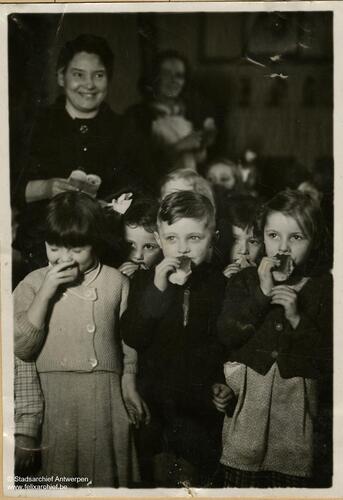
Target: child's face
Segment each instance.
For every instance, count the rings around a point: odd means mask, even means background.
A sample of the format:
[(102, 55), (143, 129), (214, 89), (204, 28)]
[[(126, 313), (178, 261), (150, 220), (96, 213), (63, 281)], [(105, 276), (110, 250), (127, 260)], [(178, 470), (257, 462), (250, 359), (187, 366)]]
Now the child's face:
[(159, 221), (157, 238), (161, 246), (164, 257), (179, 257), (186, 256), (190, 258), (194, 265), (198, 265), (205, 261), (208, 255), (208, 251), (212, 245), (213, 237), (213, 231), (208, 227), (208, 223), (206, 219), (199, 220), (191, 218), (183, 218), (170, 225), (164, 221)]
[(207, 173), (207, 180), (213, 184), (220, 185), (224, 187), (228, 190), (232, 190), (234, 187), (236, 182), (234, 172), (232, 167), (223, 163), (219, 163), (215, 165), (212, 165), (209, 169)]
[(60, 86), (64, 88), (67, 102), (67, 108), (72, 111), (73, 115), (78, 118), (89, 118), (95, 116), (98, 111), (101, 104), (107, 96), (108, 81), (106, 69), (98, 55), (85, 52), (76, 53), (64, 71), (59, 70), (58, 75), (58, 82)]
[(293, 217), (286, 215), (281, 212), (271, 212), (267, 217), (264, 229), (264, 240), (267, 257), (272, 257), (279, 253), (290, 254), (295, 265), (299, 265), (305, 262), (311, 248), (311, 240), (300, 227), (297, 221)]
[(78, 266), (80, 272), (84, 272), (88, 270), (95, 262), (95, 258), (92, 246), (88, 245), (68, 248), (68, 247), (61, 246), (50, 244), (46, 242), (46, 250), (48, 259), (51, 265), (55, 265), (59, 263), (65, 263), (69, 262)]
[(161, 190), (161, 200), (162, 200), (168, 195), (175, 192), (182, 191), (192, 191), (193, 189), (192, 183), (186, 179), (180, 178), (176, 179), (173, 179), (169, 181), (164, 184)]
[(174, 99), (178, 97), (181, 93), (185, 84), (185, 67), (184, 62), (176, 58), (171, 58), (163, 61), (160, 68), (159, 76), (159, 80), (158, 91), (160, 96), (166, 98), (170, 99)]
[(262, 242), (253, 235), (253, 229), (248, 227), (244, 229), (233, 225), (232, 228), (232, 232), (234, 241), (231, 250), (231, 255), (230, 255), (232, 263), (238, 260), (243, 255), (248, 258), (251, 263), (255, 262), (258, 256), (262, 246)]
[(155, 264), (160, 254), (160, 248), (155, 238), (154, 234), (147, 231), (141, 226), (134, 227), (126, 225), (125, 228), (125, 239), (130, 244), (131, 248), (129, 256), (130, 260), (144, 268), (149, 269)]

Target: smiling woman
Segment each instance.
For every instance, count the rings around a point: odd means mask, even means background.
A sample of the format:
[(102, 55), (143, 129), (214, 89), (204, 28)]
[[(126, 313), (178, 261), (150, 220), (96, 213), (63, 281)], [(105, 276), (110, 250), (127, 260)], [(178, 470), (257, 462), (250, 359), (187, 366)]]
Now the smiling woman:
[(94, 118), (98, 113), (99, 109), (107, 94), (108, 81), (107, 72), (105, 66), (98, 55), (85, 52), (80, 52), (75, 55), (66, 68), (60, 68), (58, 71), (58, 82), (60, 86), (64, 88), (66, 99), (66, 110), (71, 117), (83, 119)]
[[(45, 253), (39, 228), (44, 207), (49, 199), (62, 192), (80, 189), (101, 197), (114, 192), (118, 184), (118, 166), (121, 120), (110, 108), (105, 101), (113, 70), (113, 54), (105, 39), (94, 35), (82, 34), (75, 39), (66, 43), (60, 52), (57, 62), (57, 82), (63, 93), (52, 105), (41, 111), (37, 118), (32, 134), (28, 162), (25, 168), (23, 177), (18, 184), (15, 195), (17, 205), (22, 208), (16, 244), (29, 262), (30, 269), (42, 266)], [(86, 189), (87, 182), (92, 183), (91, 189)], [(82, 183), (79, 179), (82, 173)]]

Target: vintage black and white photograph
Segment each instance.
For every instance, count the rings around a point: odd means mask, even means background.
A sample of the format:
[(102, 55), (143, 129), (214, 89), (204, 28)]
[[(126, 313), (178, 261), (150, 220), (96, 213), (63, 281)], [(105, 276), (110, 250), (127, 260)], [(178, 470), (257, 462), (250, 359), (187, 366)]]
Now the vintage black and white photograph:
[(4, 484), (8, 495), (22, 495), (44, 490), (46, 495), (94, 493), (108, 487), (110, 492), (151, 494), (156, 488), (223, 491), (229, 496), (269, 488), (292, 495), (315, 491), (330, 492), (336, 478), (333, 473), (333, 282), (334, 190), (334, 9), (317, 2), (274, 7), (254, 3), (237, 6), (158, 8), (158, 4), (110, 6), (6, 6), (8, 121), (8, 211), (11, 229), (10, 283), (7, 288), (11, 301), (10, 328), (3, 328), (6, 384), (12, 409), (4, 421)]

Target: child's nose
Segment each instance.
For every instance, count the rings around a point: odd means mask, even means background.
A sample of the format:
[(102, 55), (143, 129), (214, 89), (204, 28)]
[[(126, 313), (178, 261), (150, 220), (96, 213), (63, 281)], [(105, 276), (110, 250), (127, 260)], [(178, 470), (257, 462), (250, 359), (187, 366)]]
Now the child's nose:
[(289, 243), (287, 238), (283, 238), (280, 240), (279, 251), (279, 252), (284, 253), (289, 252), (290, 248), (289, 247)]
[(140, 261), (143, 260), (143, 253), (142, 249), (136, 249), (132, 251), (131, 258), (136, 261)]
[(189, 246), (187, 241), (181, 241), (183, 240), (179, 241), (178, 250), (178, 251), (180, 254), (184, 254), (189, 253)]
[(242, 255), (247, 255), (249, 252), (248, 246), (248, 242), (244, 241), (243, 241), (241, 242), (240, 243), (238, 253)]
[(64, 263), (65, 262), (69, 262), (73, 261), (73, 258), (70, 252), (68, 251), (63, 251), (60, 256), (59, 261), (60, 262)]

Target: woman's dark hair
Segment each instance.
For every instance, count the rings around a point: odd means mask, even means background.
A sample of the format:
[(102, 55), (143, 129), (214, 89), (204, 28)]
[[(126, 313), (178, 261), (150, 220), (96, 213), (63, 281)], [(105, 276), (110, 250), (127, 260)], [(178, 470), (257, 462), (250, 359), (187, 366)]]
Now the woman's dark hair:
[(302, 267), (302, 271), (308, 275), (320, 273), (325, 269), (331, 267), (331, 250), (332, 240), (326, 225), (324, 219), (319, 203), (308, 194), (295, 190), (287, 189), (278, 193), (268, 202), (263, 206), (259, 218), (258, 225), (262, 235), (267, 218), (272, 212), (280, 212), (287, 216), (294, 218), (304, 233), (311, 241), (311, 249), (307, 260)]
[(54, 197), (48, 204), (44, 232), (45, 240), (50, 244), (67, 247), (73, 247), (91, 245), (98, 255), (102, 248), (103, 236), (105, 232), (105, 223), (102, 209), (97, 201), (85, 193), (75, 192), (64, 192)]
[(158, 52), (153, 59), (149, 68), (145, 68), (141, 77), (138, 82), (138, 86), (139, 90), (144, 97), (151, 98), (156, 95), (162, 64), (167, 60), (175, 59), (179, 60), (184, 64), (185, 72), (185, 84), (182, 92), (186, 91), (187, 83), (189, 82), (190, 74), (190, 66), (187, 58), (181, 53), (175, 50), (170, 49)]
[(84, 52), (97, 55), (105, 66), (108, 79), (111, 79), (113, 72), (113, 53), (107, 42), (104, 38), (91, 34), (81, 34), (76, 38), (67, 42), (61, 50), (58, 57), (56, 67), (57, 71), (61, 69), (65, 72), (70, 62), (77, 53)]

